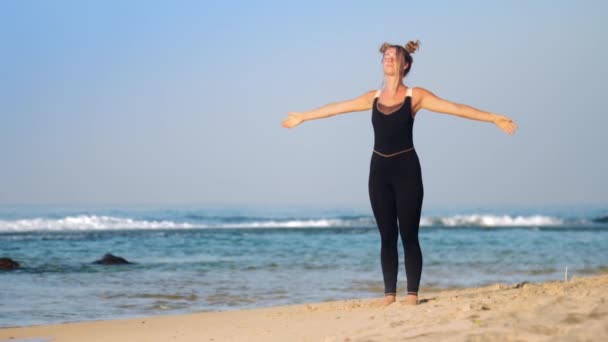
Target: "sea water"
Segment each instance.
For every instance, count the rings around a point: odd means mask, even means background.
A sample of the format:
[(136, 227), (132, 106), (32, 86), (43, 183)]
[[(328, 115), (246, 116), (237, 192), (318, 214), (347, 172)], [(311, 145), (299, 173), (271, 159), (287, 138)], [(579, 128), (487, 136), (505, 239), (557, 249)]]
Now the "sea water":
[[(0, 272), (0, 327), (210, 311), (218, 311), (345, 299), (379, 297), (383, 296), (379, 233), (371, 210), (292, 208), (177, 206), (6, 206), (0, 206), (0, 257), (10, 257), (22, 266), (16, 270)], [(608, 206), (562, 207), (548, 208), (437, 208), (423, 211), (419, 236), (423, 257), (420, 297), (430, 290), (500, 283), (535, 282), (595, 274), (608, 271)], [(404, 296), (406, 285), (403, 246), (399, 243), (399, 259), (398, 293)], [(127, 259), (132, 264), (107, 266), (95, 264), (107, 252)]]

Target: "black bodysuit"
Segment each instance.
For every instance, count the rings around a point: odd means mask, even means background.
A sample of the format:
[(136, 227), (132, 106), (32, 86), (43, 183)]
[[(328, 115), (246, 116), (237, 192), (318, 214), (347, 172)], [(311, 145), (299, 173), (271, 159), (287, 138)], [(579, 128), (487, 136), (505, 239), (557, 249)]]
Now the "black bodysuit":
[(423, 187), (420, 162), (414, 148), (412, 135), (414, 119), (412, 115), (412, 88), (408, 88), (405, 100), (401, 103), (391, 107), (383, 106), (378, 100), (379, 90), (374, 98), (372, 113), (372, 123), (374, 130), (374, 151), (371, 158), (368, 188), (371, 205), (381, 237), (381, 262), (384, 280), (385, 294), (396, 295), (397, 279), (399, 264), (397, 246), (398, 237), (400, 233), (405, 255), (405, 269), (407, 280), (407, 290), (409, 294), (418, 294), (422, 268), (422, 255), (418, 235), (423, 197)]

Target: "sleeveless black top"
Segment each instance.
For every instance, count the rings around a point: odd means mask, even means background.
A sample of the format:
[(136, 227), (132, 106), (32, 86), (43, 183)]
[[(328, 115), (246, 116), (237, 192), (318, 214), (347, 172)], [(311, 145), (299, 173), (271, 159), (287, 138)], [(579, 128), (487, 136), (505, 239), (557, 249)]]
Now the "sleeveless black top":
[[(380, 153), (387, 155), (413, 148), (413, 138), (412, 134), (414, 119), (411, 108), (412, 100), (411, 92), (413, 88), (408, 88), (405, 99), (402, 103), (390, 107), (384, 106), (379, 102), (379, 91), (377, 92), (373, 103), (372, 116), (372, 123), (374, 130), (374, 150)], [(381, 110), (378, 108), (389, 108)]]

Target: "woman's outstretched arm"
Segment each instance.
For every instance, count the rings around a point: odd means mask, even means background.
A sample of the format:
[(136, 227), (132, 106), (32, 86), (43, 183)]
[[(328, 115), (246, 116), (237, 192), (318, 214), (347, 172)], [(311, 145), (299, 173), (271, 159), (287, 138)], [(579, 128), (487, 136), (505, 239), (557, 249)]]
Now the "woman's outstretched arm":
[(441, 98), (429, 91), (421, 87), (417, 87), (417, 96), (420, 96), (420, 102), (419, 109), (426, 109), (435, 112), (455, 115), (461, 117), (479, 121), (492, 122), (505, 132), (509, 134), (513, 134), (517, 128), (517, 124), (508, 117), (503, 115), (483, 111), (465, 104), (455, 103)]
[(305, 121), (330, 117), (339, 114), (352, 112), (363, 111), (371, 109), (374, 99), (375, 90), (373, 90), (363, 94), (360, 96), (349, 100), (338, 102), (333, 102), (318, 108), (304, 112), (289, 112), (287, 118), (282, 121), (282, 126), (286, 128), (291, 128), (296, 126)]

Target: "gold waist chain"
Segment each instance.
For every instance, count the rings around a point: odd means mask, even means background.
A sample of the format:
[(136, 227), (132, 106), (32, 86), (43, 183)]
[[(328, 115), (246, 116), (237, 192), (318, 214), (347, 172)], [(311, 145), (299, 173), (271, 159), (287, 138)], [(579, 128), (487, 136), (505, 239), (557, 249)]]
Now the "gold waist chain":
[(414, 147), (411, 147), (411, 148), (398, 152), (391, 154), (383, 154), (374, 150), (374, 152), (384, 157), (389, 157), (406, 152), (410, 151), (414, 149)]

